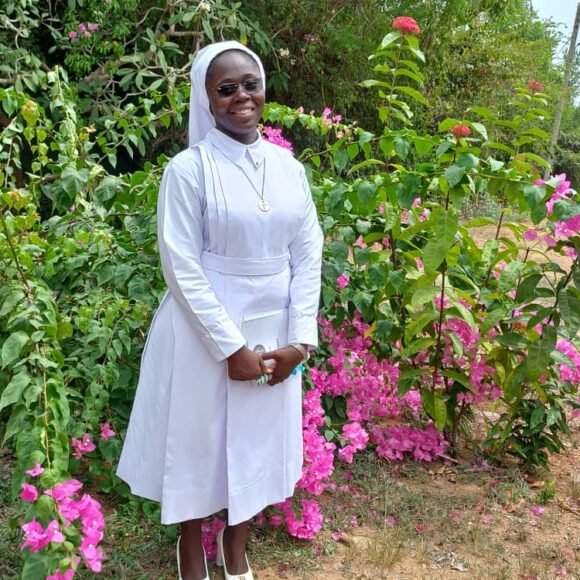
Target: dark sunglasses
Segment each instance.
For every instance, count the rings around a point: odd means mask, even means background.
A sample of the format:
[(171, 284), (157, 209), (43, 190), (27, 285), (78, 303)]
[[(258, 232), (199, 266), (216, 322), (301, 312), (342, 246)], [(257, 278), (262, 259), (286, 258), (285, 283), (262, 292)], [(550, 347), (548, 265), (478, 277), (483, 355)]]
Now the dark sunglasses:
[(240, 86), (242, 87), (245, 93), (252, 94), (259, 92), (262, 88), (262, 79), (249, 79), (240, 83), (233, 83), (225, 84), (218, 86), (216, 90), (220, 98), (225, 98), (230, 97), (237, 93)]

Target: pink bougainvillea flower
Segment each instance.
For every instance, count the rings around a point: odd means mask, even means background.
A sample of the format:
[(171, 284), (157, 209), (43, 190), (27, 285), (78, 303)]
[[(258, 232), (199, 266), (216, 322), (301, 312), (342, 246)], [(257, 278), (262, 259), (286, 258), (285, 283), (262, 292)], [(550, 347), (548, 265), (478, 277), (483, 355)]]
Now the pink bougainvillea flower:
[(102, 426), (100, 435), (102, 440), (106, 441), (116, 435), (115, 431), (110, 427), (109, 423), (104, 423)]
[(362, 236), (362, 235), (357, 238), (355, 243), (352, 245), (355, 246), (364, 250), (367, 246)]
[(51, 489), (47, 490), (43, 493), (54, 498), (54, 500), (58, 502), (62, 501), (65, 498), (70, 497), (77, 493), (82, 487), (82, 483), (79, 481), (74, 479), (70, 479), (62, 483), (57, 484)]
[(89, 23), (88, 26), (88, 30), (94, 32), (98, 31), (99, 29), (99, 25), (96, 23)]
[(453, 510), (449, 513), (449, 517), (452, 521), (457, 522), (462, 520), (463, 516), (462, 512), (459, 510)]
[(33, 485), (27, 483), (23, 483), (21, 487), (22, 487), (22, 491), (20, 497), (23, 501), (28, 502), (32, 502), (36, 501), (39, 495), (37, 488)]
[(78, 33), (75, 31), (70, 31), (68, 34), (68, 38), (71, 40), (76, 40), (78, 36)]
[(73, 455), (76, 459), (80, 459), (86, 453), (94, 451), (96, 447), (89, 435), (85, 433), (80, 440), (78, 439), (72, 438), (72, 446), (74, 449)]
[(349, 284), (350, 280), (348, 275), (346, 274), (342, 274), (337, 278), (336, 282), (337, 286), (341, 289), (342, 289), (346, 288)]
[(538, 232), (535, 230), (531, 229), (524, 232), (523, 233), (523, 239), (528, 242), (536, 240), (538, 237)]
[(530, 510), (533, 516), (539, 517), (544, 515), (545, 509), (546, 508), (537, 505), (533, 505)]
[(31, 477), (35, 477), (43, 473), (45, 471), (44, 470), (38, 462), (32, 469), (26, 471), (25, 473)]
[(74, 579), (75, 571), (72, 567), (64, 572), (56, 571), (55, 574), (47, 576), (45, 580), (70, 580)]
[(414, 527), (415, 531), (420, 534), (424, 533), (428, 529), (426, 525), (424, 524), (416, 524)]
[(484, 524), (489, 525), (491, 525), (494, 521), (494, 516), (488, 513), (484, 513), (481, 518), (481, 520)]
[(343, 537), (343, 533), (340, 531), (336, 531), (331, 534), (331, 539), (336, 542), (340, 541)]
[(45, 531), (42, 525), (35, 520), (20, 526), (25, 535), (25, 539), (23, 543), (20, 547), (21, 550), (28, 548), (30, 552), (36, 552), (43, 548), (48, 544)]
[(451, 132), (457, 139), (469, 136), (471, 134), (471, 130), (470, 127), (464, 124), (457, 124), (453, 126), (452, 126), (450, 130)]
[(569, 238), (580, 234), (580, 214), (566, 220), (560, 221), (554, 223), (555, 229), (555, 234), (556, 238)]
[(544, 90), (544, 85), (539, 81), (535, 79), (530, 79), (527, 84), (527, 88), (533, 92), (533, 93), (537, 93), (545, 91)]
[(81, 22), (78, 26), (78, 30), (82, 32), (86, 32), (86, 26), (82, 23)]
[(564, 254), (568, 257), (574, 260), (577, 258), (578, 254), (575, 248), (567, 246), (563, 248)]
[(397, 520), (395, 516), (391, 515), (388, 515), (385, 521), (387, 526), (392, 527), (396, 526), (397, 522)]
[(392, 27), (398, 30), (404, 34), (412, 34), (417, 35), (421, 32), (420, 28), (417, 23), (412, 17), (405, 16), (401, 16), (394, 19), (392, 23)]
[(87, 566), (92, 571), (96, 573), (100, 573), (102, 566), (102, 551), (97, 549), (96, 546), (85, 538), (81, 541), (81, 546), (79, 547), (79, 551), (83, 557)]
[(52, 542), (59, 543), (64, 542), (64, 537), (60, 530), (59, 524), (56, 520), (52, 520), (45, 529), (38, 521), (34, 520), (21, 526), (21, 528), (25, 534), (25, 539), (20, 549), (28, 548), (30, 552), (36, 552), (42, 549)]
[[(566, 174), (564, 173), (552, 177), (557, 181), (556, 187), (551, 197), (546, 203), (548, 215), (553, 215), (554, 205), (559, 201), (567, 199), (574, 192), (571, 188), (571, 182), (567, 178)], [(536, 183), (544, 180), (536, 180), (535, 184), (542, 185), (546, 182)]]
[(264, 126), (262, 130), (263, 138), (267, 141), (288, 150), (293, 154), (293, 146), (291, 142), (284, 138), (282, 134), (282, 130), (278, 129), (268, 126)]

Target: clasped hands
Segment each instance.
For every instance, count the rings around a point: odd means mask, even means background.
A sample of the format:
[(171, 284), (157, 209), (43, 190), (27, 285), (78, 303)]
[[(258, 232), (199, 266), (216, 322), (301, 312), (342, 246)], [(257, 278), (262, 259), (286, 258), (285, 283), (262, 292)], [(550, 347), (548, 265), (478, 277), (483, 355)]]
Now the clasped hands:
[[(287, 379), (297, 365), (301, 363), (302, 357), (298, 350), (290, 346), (282, 348), (269, 352), (259, 354), (244, 346), (233, 354), (227, 359), (228, 367), (228, 374), (230, 379), (240, 381), (248, 381), (257, 380), (262, 374), (266, 373), (271, 376), (268, 383), (271, 387)], [(275, 361), (274, 365), (265, 363)]]

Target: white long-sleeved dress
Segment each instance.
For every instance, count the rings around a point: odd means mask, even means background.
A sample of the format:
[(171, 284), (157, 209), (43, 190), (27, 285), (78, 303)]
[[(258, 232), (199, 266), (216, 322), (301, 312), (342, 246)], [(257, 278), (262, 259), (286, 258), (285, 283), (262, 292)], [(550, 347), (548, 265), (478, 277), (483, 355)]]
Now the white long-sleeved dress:
[[(198, 146), (185, 150), (172, 159), (164, 172), (158, 204), (158, 234), (161, 263), (168, 290), (153, 320), (143, 354), (137, 392), (117, 472), (134, 494), (162, 502), (162, 522), (166, 524), (201, 518), (227, 507), (230, 526), (246, 520), (267, 506), (291, 496), (302, 469), (301, 378), (299, 373), (272, 388), (228, 379), (226, 358), (247, 343), (240, 328), (245, 316), (279, 310), (287, 312), (287, 341), (317, 345), (317, 313), (319, 301), (322, 236), (302, 165), (286, 150), (261, 139), (246, 147), (214, 128)], [(272, 209), (265, 213), (257, 208), (265, 170), (264, 197)]]

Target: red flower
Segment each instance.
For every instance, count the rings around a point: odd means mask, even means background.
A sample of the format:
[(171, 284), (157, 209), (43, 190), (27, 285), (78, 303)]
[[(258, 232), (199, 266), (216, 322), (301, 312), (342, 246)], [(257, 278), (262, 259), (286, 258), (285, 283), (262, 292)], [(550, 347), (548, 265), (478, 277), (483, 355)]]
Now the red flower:
[(535, 93), (543, 92), (544, 88), (544, 85), (539, 81), (534, 79), (530, 79), (527, 84), (527, 88), (531, 90), (534, 94)]
[(420, 28), (415, 20), (411, 17), (406, 16), (402, 16), (394, 19), (392, 24), (393, 28), (398, 30), (404, 34), (414, 34), (418, 35), (420, 32)]
[(469, 136), (471, 133), (471, 129), (466, 125), (462, 124), (458, 124), (453, 126), (450, 130), (453, 135), (458, 139), (460, 138)]

